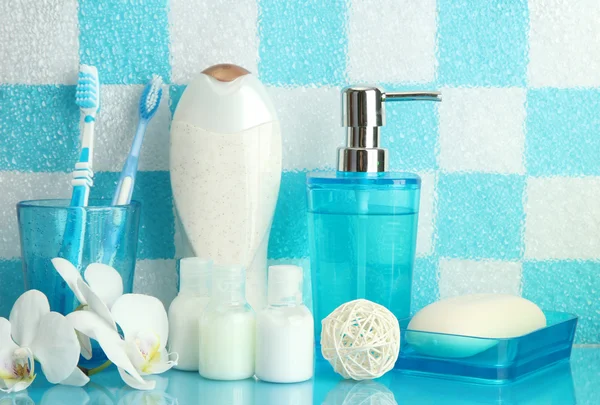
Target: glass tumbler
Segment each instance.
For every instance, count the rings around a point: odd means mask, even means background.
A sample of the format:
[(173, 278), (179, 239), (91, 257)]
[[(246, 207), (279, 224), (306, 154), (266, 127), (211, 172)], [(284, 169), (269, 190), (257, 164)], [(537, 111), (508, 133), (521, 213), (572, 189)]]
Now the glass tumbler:
[[(105, 263), (115, 268), (122, 277), (124, 294), (132, 292), (133, 280), (136, 260), (141, 204), (133, 200), (129, 205), (111, 206), (109, 200), (90, 200), (87, 207), (69, 207), (70, 200), (34, 200), (17, 203), (17, 208), (25, 286), (25, 290), (38, 289), (48, 297), (51, 310), (64, 314), (70, 313), (79, 306), (79, 302), (51, 263), (51, 259), (63, 256), (67, 226), (71, 227), (74, 219), (83, 222), (83, 243), (79, 244), (81, 251), (81, 260), (77, 267), (82, 276), (86, 267), (92, 263)], [(115, 243), (108, 254), (105, 241), (114, 239)]]

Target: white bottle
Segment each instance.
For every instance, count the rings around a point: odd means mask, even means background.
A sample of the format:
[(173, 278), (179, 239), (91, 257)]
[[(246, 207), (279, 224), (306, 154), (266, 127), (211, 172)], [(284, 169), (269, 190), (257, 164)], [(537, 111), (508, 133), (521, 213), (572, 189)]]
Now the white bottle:
[(266, 288), (267, 250), (269, 235), (280, 186), (282, 153), (280, 127), (275, 110), (266, 89), (256, 77), (243, 68), (233, 65), (216, 65), (199, 74), (186, 88), (177, 106), (171, 127), (170, 166), (171, 183), (178, 216), (195, 255), (212, 259), (218, 265), (240, 265), (247, 269), (247, 298), (253, 308), (260, 309), (266, 305)]
[(263, 381), (282, 383), (291, 383), (305, 381), (312, 378), (314, 369), (314, 327), (312, 314), (302, 302), (302, 269), (296, 266), (282, 265), (270, 267), (268, 275), (268, 306), (257, 314), (256, 355), (256, 376)]
[(245, 299), (245, 273), (242, 267), (214, 265), (210, 302), (200, 317), (199, 342), (199, 372), (202, 377), (217, 380), (237, 380), (249, 378), (254, 375), (255, 325), (255, 313)]
[(178, 353), (179, 357), (176, 369), (190, 371), (198, 371), (198, 332), (200, 315), (210, 301), (210, 282), (212, 262), (195, 257), (191, 257), (180, 260), (180, 292), (170, 305), (168, 314), (169, 322), (169, 351)]

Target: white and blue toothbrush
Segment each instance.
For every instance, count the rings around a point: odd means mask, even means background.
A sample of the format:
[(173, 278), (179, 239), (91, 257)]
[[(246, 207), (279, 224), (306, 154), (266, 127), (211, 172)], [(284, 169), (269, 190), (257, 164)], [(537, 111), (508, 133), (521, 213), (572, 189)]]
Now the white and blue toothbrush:
[[(93, 184), (93, 174), (92, 164), (93, 160), (94, 130), (95, 119), (99, 109), (99, 77), (96, 67), (87, 65), (81, 65), (76, 90), (76, 103), (80, 108), (83, 114), (83, 133), (79, 161), (76, 163), (72, 181), (73, 190), (71, 199), (70, 207), (85, 207), (88, 203), (90, 189)], [(86, 213), (83, 209), (69, 210), (62, 246), (59, 255), (69, 261), (77, 268), (81, 265), (83, 250), (83, 241), (85, 229)]]
[[(153, 75), (152, 79), (145, 87), (142, 94), (139, 105), (139, 121), (137, 129), (128, 157), (122, 170), (112, 202), (112, 206), (129, 204), (131, 201), (143, 139), (149, 122), (155, 114), (159, 106), (162, 96), (162, 86), (163, 82), (161, 77), (157, 75)], [(112, 264), (116, 250), (118, 239), (122, 232), (119, 225), (120, 219), (116, 215), (113, 219), (113, 226), (109, 227), (111, 231), (105, 241), (102, 258), (102, 262), (106, 264)]]

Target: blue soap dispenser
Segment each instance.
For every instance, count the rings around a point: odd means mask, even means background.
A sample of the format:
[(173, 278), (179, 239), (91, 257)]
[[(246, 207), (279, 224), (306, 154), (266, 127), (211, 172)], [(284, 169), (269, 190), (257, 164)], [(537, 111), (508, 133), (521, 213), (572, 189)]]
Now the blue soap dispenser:
[(386, 306), (399, 320), (410, 316), (412, 274), (415, 252), (421, 181), (418, 175), (410, 173), (388, 172), (388, 151), (380, 146), (379, 128), (385, 124), (384, 102), (418, 100), (441, 101), (440, 92), (413, 92), (385, 93), (380, 87), (351, 86), (342, 90), (342, 126), (347, 127), (347, 146), (338, 148), (337, 172), (310, 172), (307, 177), (308, 219), (313, 298), (313, 310), (315, 322), (315, 341), (320, 343), (321, 321), (341, 304), (359, 298), (364, 298)]

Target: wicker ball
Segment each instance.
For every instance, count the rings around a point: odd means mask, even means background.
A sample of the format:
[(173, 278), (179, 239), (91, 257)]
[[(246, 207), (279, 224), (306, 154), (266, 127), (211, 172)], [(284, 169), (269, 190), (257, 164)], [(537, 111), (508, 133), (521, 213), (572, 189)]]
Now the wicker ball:
[(321, 345), (323, 357), (328, 360), (338, 374), (347, 379), (361, 380), (378, 378), (392, 369), (398, 357), (400, 346), (400, 330), (398, 321), (390, 311), (381, 305), (363, 299), (359, 299), (341, 305), (322, 321)]

